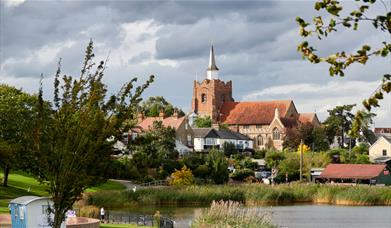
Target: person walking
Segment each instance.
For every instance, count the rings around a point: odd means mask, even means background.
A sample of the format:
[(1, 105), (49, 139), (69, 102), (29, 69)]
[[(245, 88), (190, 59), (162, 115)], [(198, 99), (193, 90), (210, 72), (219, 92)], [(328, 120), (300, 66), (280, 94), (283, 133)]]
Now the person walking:
[(103, 207), (101, 207), (100, 210), (100, 214), (101, 222), (104, 222), (105, 216), (105, 211)]

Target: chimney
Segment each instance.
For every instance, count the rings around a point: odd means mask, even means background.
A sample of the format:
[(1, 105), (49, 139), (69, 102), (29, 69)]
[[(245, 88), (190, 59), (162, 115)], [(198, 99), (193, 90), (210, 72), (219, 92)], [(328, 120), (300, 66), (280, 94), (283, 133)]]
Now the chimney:
[(176, 120), (178, 117), (178, 112), (176, 108), (175, 107), (173, 114), (173, 116)]
[(137, 122), (140, 123), (144, 120), (144, 114), (145, 113), (141, 112), (137, 114)]
[(162, 120), (163, 120), (165, 116), (164, 111), (162, 108), (159, 113), (159, 119)]

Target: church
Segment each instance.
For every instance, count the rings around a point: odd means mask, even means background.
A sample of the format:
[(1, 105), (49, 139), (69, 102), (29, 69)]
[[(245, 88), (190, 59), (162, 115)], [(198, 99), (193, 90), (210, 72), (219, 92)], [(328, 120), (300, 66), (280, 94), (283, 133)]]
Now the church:
[(244, 101), (236, 102), (233, 97), (232, 93), (233, 81), (224, 81), (219, 79), (218, 73), (219, 69), (216, 64), (215, 55), (213, 46), (211, 46), (208, 67), (206, 71), (206, 78), (200, 82), (195, 79), (193, 87), (192, 108), (190, 118), (203, 117), (209, 116), (212, 120), (212, 126), (224, 125), (234, 132), (238, 132), (247, 136), (253, 140), (254, 149), (268, 149), (273, 148), (277, 150), (282, 150), (285, 133), (286, 129), (291, 128), (304, 123), (310, 123), (316, 126), (321, 125), (315, 113), (299, 113), (296, 108), (293, 100), (250, 101)]

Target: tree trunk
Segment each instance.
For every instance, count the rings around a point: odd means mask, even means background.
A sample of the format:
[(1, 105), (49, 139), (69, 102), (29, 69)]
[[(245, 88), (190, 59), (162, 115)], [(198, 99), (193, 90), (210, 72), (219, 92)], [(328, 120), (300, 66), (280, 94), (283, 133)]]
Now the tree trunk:
[(6, 187), (8, 186), (8, 177), (10, 170), (10, 169), (8, 165), (5, 165), (4, 169), (4, 173), (3, 186)]
[(53, 228), (61, 228), (61, 225), (63, 221), (65, 218), (64, 219), (65, 213), (63, 211), (59, 210), (55, 210), (54, 215)]

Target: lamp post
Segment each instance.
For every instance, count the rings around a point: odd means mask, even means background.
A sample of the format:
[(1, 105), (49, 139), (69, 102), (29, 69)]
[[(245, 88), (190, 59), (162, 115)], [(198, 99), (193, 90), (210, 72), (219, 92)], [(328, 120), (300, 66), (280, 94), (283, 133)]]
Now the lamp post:
[(303, 163), (303, 141), (301, 138), (300, 147), (300, 182), (302, 181)]

